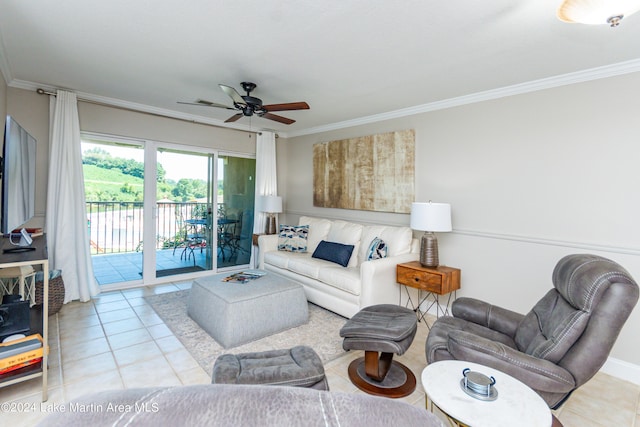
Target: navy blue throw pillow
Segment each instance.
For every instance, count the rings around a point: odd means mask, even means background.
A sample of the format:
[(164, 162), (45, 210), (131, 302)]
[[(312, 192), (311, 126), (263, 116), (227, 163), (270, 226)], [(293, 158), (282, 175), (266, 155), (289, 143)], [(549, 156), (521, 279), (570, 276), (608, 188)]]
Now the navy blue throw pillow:
[(346, 245), (322, 240), (318, 245), (312, 255), (313, 258), (321, 259), (333, 262), (341, 265), (345, 268), (347, 266), (354, 248), (354, 245)]

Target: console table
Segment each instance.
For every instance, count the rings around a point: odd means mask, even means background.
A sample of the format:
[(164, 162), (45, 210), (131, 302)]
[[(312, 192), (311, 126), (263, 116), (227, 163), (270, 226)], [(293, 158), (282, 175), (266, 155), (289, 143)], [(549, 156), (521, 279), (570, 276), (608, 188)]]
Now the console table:
[(32, 379), (42, 377), (42, 402), (48, 399), (47, 383), (48, 347), (48, 331), (49, 269), (46, 236), (33, 237), (32, 247), (36, 249), (25, 252), (3, 253), (4, 249), (14, 248), (16, 246), (11, 245), (8, 238), (1, 238), (0, 245), (0, 268), (18, 267), (25, 266), (41, 265), (43, 273), (43, 288), (42, 321), (41, 320), (43, 343), (43, 352), (42, 363), (17, 370), (14, 372), (3, 375), (0, 379), (0, 388)]
[[(440, 266), (432, 268), (422, 266), (419, 261), (397, 264), (397, 283), (404, 287), (408, 298), (405, 306), (409, 304), (416, 313), (419, 321), (424, 321), (424, 317), (426, 313), (431, 307), (435, 305), (437, 318), (440, 314), (447, 315), (449, 306), (452, 300), (452, 295), (455, 299), (455, 291), (460, 288), (460, 269), (444, 266)], [(417, 304), (413, 303), (408, 287), (418, 289), (418, 295)], [(439, 304), (439, 297), (448, 294), (447, 302), (444, 310)], [(420, 310), (420, 306), (431, 297), (432, 299), (425, 311)], [(400, 305), (402, 305), (402, 294), (400, 291)], [(421, 297), (423, 292), (425, 292), (425, 296)]]

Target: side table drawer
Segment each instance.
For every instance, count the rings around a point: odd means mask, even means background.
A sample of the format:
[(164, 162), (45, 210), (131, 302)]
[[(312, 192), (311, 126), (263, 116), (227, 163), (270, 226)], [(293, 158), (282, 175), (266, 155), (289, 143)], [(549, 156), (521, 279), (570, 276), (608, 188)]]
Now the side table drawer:
[(403, 285), (421, 289), (431, 292), (442, 293), (442, 276), (437, 274), (433, 274), (426, 271), (417, 270), (399, 265), (397, 269), (397, 282)]
[(460, 269), (444, 266), (440, 266), (432, 268), (421, 266), (419, 261), (398, 264), (396, 271), (396, 279), (399, 284), (442, 295), (452, 292), (460, 288)]

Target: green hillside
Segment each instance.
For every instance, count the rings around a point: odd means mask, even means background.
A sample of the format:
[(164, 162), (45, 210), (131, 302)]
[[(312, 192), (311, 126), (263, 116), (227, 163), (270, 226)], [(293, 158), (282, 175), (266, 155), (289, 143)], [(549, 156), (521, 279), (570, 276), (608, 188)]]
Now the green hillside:
[[(86, 200), (90, 202), (109, 202), (113, 201), (124, 202), (143, 202), (143, 179), (122, 172), (116, 168), (105, 168), (94, 165), (83, 164)], [(157, 183), (157, 190), (156, 199), (161, 200), (172, 200), (178, 202), (183, 202), (206, 197), (206, 182), (202, 180), (182, 179), (178, 182), (168, 180)]]
[(119, 169), (107, 169), (85, 164), (83, 168), (86, 198), (87, 201), (143, 201), (143, 179), (122, 173)]

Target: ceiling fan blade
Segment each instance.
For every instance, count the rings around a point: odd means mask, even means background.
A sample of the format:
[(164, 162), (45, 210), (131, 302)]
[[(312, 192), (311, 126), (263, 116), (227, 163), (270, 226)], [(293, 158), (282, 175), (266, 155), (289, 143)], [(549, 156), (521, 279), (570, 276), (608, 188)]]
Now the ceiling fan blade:
[(268, 111), (282, 111), (297, 110), (301, 110), (310, 109), (309, 105), (305, 102), (293, 102), (291, 103), (273, 104), (265, 105), (262, 107)]
[(279, 122), (285, 124), (289, 125), (295, 122), (295, 120), (273, 114), (266, 112), (268, 113), (264, 113), (261, 117)]
[(224, 92), (230, 97), (231, 97), (234, 103), (242, 106), (246, 106), (247, 105), (245, 101), (239, 93), (233, 88), (225, 85), (219, 84), (219, 86), (223, 92)]
[(230, 119), (225, 120), (225, 123), (229, 123), (234, 122), (243, 117), (243, 115), (242, 113), (238, 113), (229, 118)]
[(235, 108), (220, 104), (215, 103), (208, 101), (199, 99), (195, 101), (197, 102), (187, 102), (177, 101), (178, 104), (190, 105), (203, 106), (221, 108), (223, 108), (231, 110), (235, 110)]

